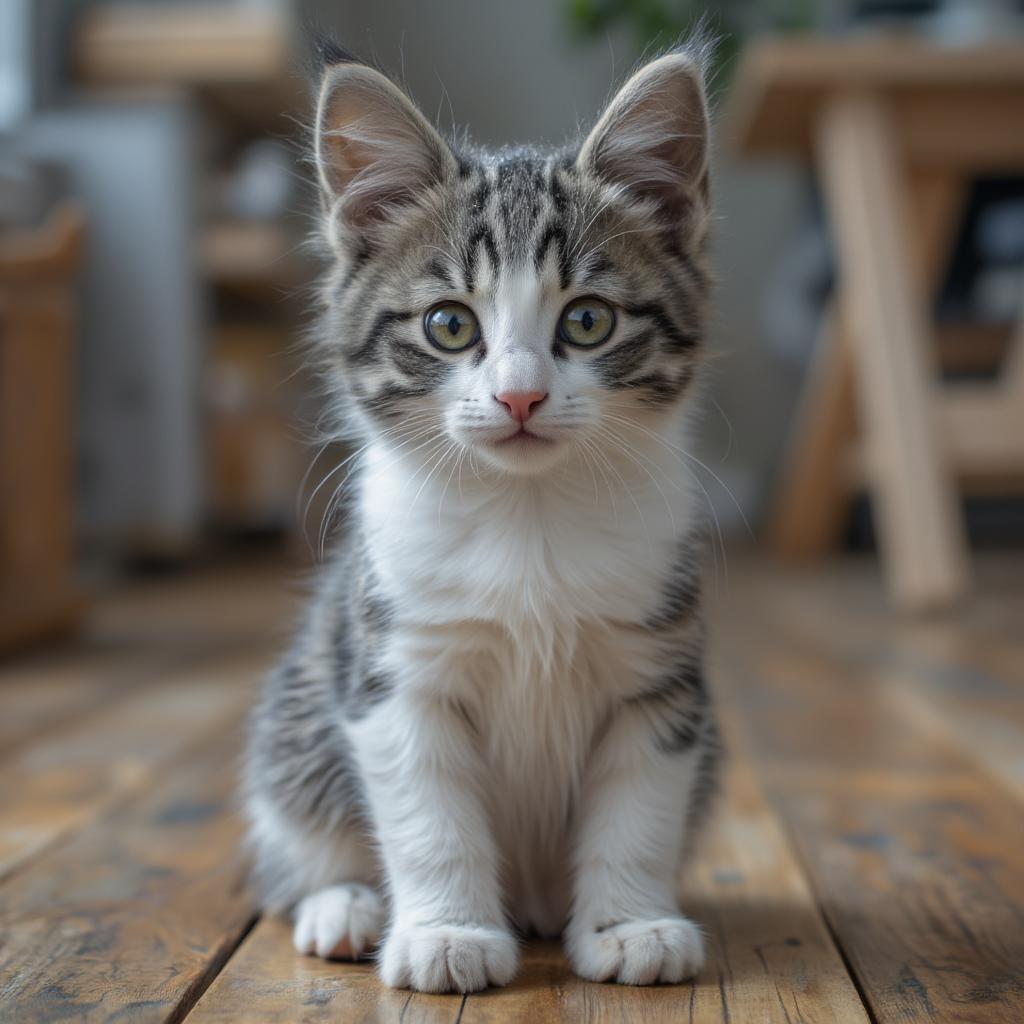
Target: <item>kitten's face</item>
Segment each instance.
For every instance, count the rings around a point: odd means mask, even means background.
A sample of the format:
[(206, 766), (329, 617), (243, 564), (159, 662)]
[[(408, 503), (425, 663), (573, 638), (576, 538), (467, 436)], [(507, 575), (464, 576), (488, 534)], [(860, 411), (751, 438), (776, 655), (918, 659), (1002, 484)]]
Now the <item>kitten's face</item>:
[(346, 389), (366, 429), (408, 449), (449, 444), (498, 470), (519, 474), (547, 473), (578, 449), (599, 456), (603, 447), (637, 441), (622, 428), (648, 429), (683, 401), (697, 364), (707, 284), (702, 253), (707, 213), (706, 120), (701, 83), (691, 60), (673, 55), (646, 67), (621, 92), (575, 157), (549, 156), (528, 151), (456, 157), (404, 97), (377, 73), (355, 64), (332, 68), (322, 92), (318, 149), (329, 235), (339, 262), (328, 286), (324, 341), (331, 356), (331, 373)]

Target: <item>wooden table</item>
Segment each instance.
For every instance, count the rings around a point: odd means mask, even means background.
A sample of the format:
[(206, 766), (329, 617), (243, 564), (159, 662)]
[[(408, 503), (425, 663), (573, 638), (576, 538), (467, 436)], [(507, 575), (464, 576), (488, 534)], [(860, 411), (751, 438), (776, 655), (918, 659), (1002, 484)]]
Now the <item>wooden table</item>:
[(788, 154), (802, 158), (818, 171), (841, 276), (809, 378), (780, 492), (774, 530), (777, 548), (790, 555), (816, 555), (834, 544), (849, 490), (851, 467), (861, 473), (872, 500), (890, 596), (898, 607), (917, 611), (949, 606), (962, 597), (969, 587), (967, 544), (957, 485), (961, 476), (1024, 480), (1024, 331), (1020, 332), (996, 385), (941, 387), (929, 320), (929, 301), (940, 279), (967, 185), (980, 174), (1024, 172), (1024, 45), (947, 49), (912, 41), (835, 42), (812, 39), (768, 42), (750, 47), (741, 62), (724, 127), (741, 155)]

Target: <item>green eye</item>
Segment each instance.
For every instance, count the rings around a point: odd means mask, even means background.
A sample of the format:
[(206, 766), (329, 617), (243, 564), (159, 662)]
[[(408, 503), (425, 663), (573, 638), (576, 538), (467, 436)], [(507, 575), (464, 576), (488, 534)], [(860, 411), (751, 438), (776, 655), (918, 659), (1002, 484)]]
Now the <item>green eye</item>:
[(583, 298), (571, 302), (565, 309), (561, 317), (560, 331), (564, 340), (576, 346), (591, 347), (603, 342), (610, 336), (615, 324), (615, 317), (611, 306), (602, 300), (595, 298)]
[(424, 320), (424, 328), (429, 341), (436, 347), (445, 351), (456, 352), (469, 348), (479, 340), (480, 335), (478, 322), (473, 312), (463, 304), (454, 302), (445, 302), (432, 307), (427, 313)]

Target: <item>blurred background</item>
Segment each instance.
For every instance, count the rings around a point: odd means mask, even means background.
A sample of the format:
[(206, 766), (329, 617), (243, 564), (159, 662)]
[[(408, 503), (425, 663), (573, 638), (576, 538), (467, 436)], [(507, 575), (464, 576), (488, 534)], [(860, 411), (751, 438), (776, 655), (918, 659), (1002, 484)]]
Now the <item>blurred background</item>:
[[(516, 5), (459, 0), (147, 2), (4, 0), (0, 12), (0, 644), (8, 651), (84, 621), (93, 595), (127, 577), (279, 557), (298, 565), (314, 560), (330, 487), (315, 489), (341, 454), (316, 442), (317, 396), (303, 367), (300, 339), (308, 308), (305, 289), (318, 269), (303, 246), (313, 207), (304, 147), (311, 92), (306, 76), (312, 33), (322, 32), (391, 69), (441, 128), (466, 127), (479, 142), (562, 141), (593, 119), (611, 88), (642, 55), (672, 43), (702, 14), (721, 39), (712, 87), (720, 125), (717, 144), (715, 257), (719, 282), (711, 374), (699, 441), (702, 479), (728, 545), (770, 542), (801, 400), (833, 287), (835, 259), (812, 163), (794, 147), (747, 144), (752, 130), (729, 107), (749, 110), (760, 84), (744, 70), (749, 48), (787, 38), (886, 48), (895, 39), (945, 54), (1010, 43), (1024, 32), (1024, 5), (1013, 0), (769, 0), (704, 4), (673, 0), (520, 0)], [(1004, 162), (968, 175), (928, 295), (944, 378), (987, 380), (998, 376), (1020, 314), (1024, 265), (1024, 179)], [(1005, 473), (964, 505), (971, 545), (1015, 545), (1024, 534), (1018, 482)], [(871, 506), (854, 480), (818, 548), (874, 550)]]
[[(210, 0), (0, 0), (0, 999), (4, 1021), (175, 1021), (408, 1019), (597, 1019), (779, 1020), (1024, 1021), (1024, 630), (1024, 0)], [(261, 678), (286, 644), (331, 522), (332, 471), (346, 454), (319, 437), (320, 399), (302, 358), (310, 286), (320, 269), (306, 245), (315, 205), (306, 158), (311, 38), (321, 32), (388, 67), (442, 129), (467, 128), (479, 142), (564, 141), (589, 121), (640, 57), (670, 45), (702, 17), (720, 40), (713, 72), (716, 311), (708, 342), (710, 372), (689, 467), (705, 490), (715, 524), (708, 554), (709, 673), (729, 755), (718, 826), (693, 871), (692, 911), (710, 941), (709, 967), (694, 986), (616, 993), (572, 980), (554, 945), (532, 950), (520, 987), (452, 1003), (376, 989), (370, 963), (345, 967), (294, 955), (286, 923), (258, 915), (243, 882), (236, 804), (240, 738)]]

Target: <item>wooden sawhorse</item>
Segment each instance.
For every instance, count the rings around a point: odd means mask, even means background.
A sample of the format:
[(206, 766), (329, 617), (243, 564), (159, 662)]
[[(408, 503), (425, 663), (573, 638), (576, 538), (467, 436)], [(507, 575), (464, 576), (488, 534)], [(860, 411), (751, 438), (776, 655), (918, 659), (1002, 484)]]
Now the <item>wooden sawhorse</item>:
[(859, 473), (871, 497), (889, 592), (897, 608), (917, 611), (948, 607), (964, 596), (969, 586), (969, 558), (959, 495), (960, 477), (1024, 481), (1024, 329), (1019, 330), (996, 384), (941, 386), (928, 309), (945, 261), (967, 185), (978, 174), (1024, 172), (1024, 45), (945, 50), (922, 42), (802, 40), (764, 42), (748, 49), (740, 65), (725, 119), (726, 133), (742, 155), (790, 153), (802, 157), (818, 170), (839, 268), (838, 287), (807, 382), (779, 492), (772, 531), (776, 547), (785, 554), (805, 558), (823, 553), (836, 542), (853, 476)]

